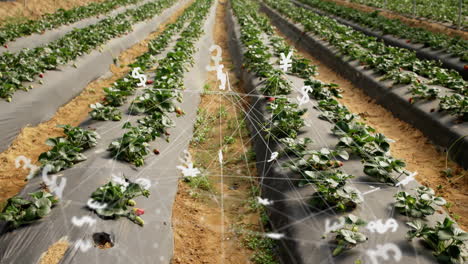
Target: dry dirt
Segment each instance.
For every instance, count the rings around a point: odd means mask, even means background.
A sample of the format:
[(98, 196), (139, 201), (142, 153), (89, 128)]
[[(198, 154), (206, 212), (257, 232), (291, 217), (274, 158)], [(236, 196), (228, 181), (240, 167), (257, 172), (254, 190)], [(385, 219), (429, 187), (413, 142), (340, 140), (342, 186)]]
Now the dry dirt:
[(29, 172), (20, 168), (15, 168), (15, 161), (16, 157), (23, 155), (30, 159), (33, 163), (37, 163), (38, 156), (51, 148), (44, 143), (50, 137), (54, 137), (63, 136), (62, 129), (55, 127), (60, 124), (69, 124), (73, 126), (77, 126), (87, 118), (90, 110), (89, 104), (101, 101), (104, 95), (103, 88), (111, 86), (113, 82), (127, 74), (130, 69), (127, 65), (134, 61), (138, 56), (144, 53), (148, 50), (147, 43), (151, 40), (155, 38), (163, 31), (166, 24), (174, 22), (177, 18), (189, 5), (192, 1), (172, 15), (168, 20), (152, 33), (144, 40), (121, 53), (118, 59), (118, 65), (111, 65), (110, 69), (112, 76), (105, 79), (99, 79), (90, 83), (79, 95), (69, 102), (58, 109), (56, 113), (50, 120), (33, 127), (29, 126), (22, 129), (20, 133), (12, 143), (9, 148), (0, 154), (0, 204), (10, 197), (17, 194), (26, 184), (24, 180)]
[[(206, 141), (198, 144), (192, 144), (189, 150), (192, 154), (195, 166), (199, 166), (206, 169), (209, 181), (213, 184), (212, 190), (200, 192), (197, 196), (193, 195), (193, 189), (181, 180), (173, 209), (173, 222), (175, 245), (173, 263), (249, 263), (253, 252), (242, 245), (243, 234), (262, 230), (258, 213), (248, 207), (246, 202), (249, 198), (250, 189), (255, 184), (256, 171), (255, 162), (249, 162), (244, 158), (246, 151), (250, 148), (248, 132), (244, 127), (239, 134), (238, 126), (230, 127), (228, 119), (240, 118), (240, 104), (233, 102), (233, 98), (216, 94), (204, 94), (201, 99), (200, 108), (205, 110), (209, 116), (217, 116), (221, 106), (227, 111), (227, 119), (215, 118)], [(229, 69), (232, 64), (229, 57), (227, 43), (226, 26), (224, 22), (225, 10), (225, 1), (219, 1), (216, 16), (216, 23), (214, 33), (215, 42), (223, 49), (223, 62), (225, 69)], [(225, 136), (234, 136), (235, 142), (229, 145), (223, 152), (225, 163), (222, 169), (217, 161), (218, 152), (221, 147), (220, 140)], [(207, 81), (211, 91), (217, 91), (216, 74), (211, 72)], [(229, 77), (234, 91), (242, 92), (242, 88), (237, 83), (235, 76), (231, 71)], [(251, 177), (235, 177), (238, 175), (247, 175)], [(235, 230), (241, 230), (240, 234)]]
[(65, 253), (69, 246), (69, 242), (64, 239), (62, 239), (57, 242), (49, 247), (47, 251), (41, 256), (39, 260), (39, 264), (58, 264)]
[[(432, 23), (428, 21), (410, 18), (405, 16), (394, 13), (390, 11), (386, 11), (380, 10), (380, 15), (392, 19), (399, 19), (404, 23), (410, 26), (419, 28), (423, 28), (430, 31), (437, 33), (442, 33), (454, 37), (458, 36), (468, 41), (468, 32), (461, 30), (453, 29), (439, 23)], [(336, 3), (344, 6), (353, 8), (361, 11), (368, 12), (373, 12), (377, 10), (376, 8), (356, 3), (348, 2), (344, 0), (327, 0), (327, 1)]]
[(38, 19), (42, 15), (55, 12), (57, 9), (62, 8), (67, 10), (78, 6), (82, 6), (88, 4), (92, 2), (102, 2), (106, 0), (15, 0), (17, 1), (5, 2), (0, 2), (0, 25), (5, 23), (12, 22), (17, 22), (22, 21), (28, 19)]
[[(377, 132), (381, 133), (396, 141), (391, 146), (392, 156), (406, 160), (407, 170), (419, 172), (416, 177), (419, 182), (437, 191), (439, 185), (444, 186), (437, 193), (442, 196), (449, 202), (453, 204), (449, 211), (455, 215), (461, 216), (457, 223), (464, 229), (468, 230), (468, 176), (466, 171), (453, 162), (449, 162), (448, 166), (456, 172), (456, 176), (449, 180), (440, 172), (446, 168), (446, 158), (445, 153), (440, 152), (421, 131), (413, 127), (407, 123), (393, 116), (392, 113), (376, 103), (359, 88), (322, 63), (311, 54), (309, 54), (301, 49), (291, 41), (287, 41), (299, 50), (301, 55), (311, 60), (313, 64), (318, 66), (319, 80), (338, 84), (342, 90), (343, 99), (338, 99), (341, 103), (349, 108), (351, 112), (359, 114), (365, 123), (375, 128)], [(277, 30), (278, 34), (285, 36)]]

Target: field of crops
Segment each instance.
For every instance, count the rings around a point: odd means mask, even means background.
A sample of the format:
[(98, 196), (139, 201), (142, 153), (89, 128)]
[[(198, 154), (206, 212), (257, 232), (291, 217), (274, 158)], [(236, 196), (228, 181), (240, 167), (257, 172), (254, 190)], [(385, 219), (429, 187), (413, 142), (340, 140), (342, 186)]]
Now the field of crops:
[[(291, 263), (371, 263), (424, 263), (468, 264), (468, 120), (468, 36), (462, 27), (454, 27), (458, 18), (458, 1), (268, 0), (101, 0), (77, 4), (38, 17), (7, 19), (0, 26), (0, 263), (249, 263), (258, 264)], [(422, 26), (402, 16), (388, 15), (387, 11), (426, 18)], [(379, 9), (363, 8), (353, 4), (368, 5)]]

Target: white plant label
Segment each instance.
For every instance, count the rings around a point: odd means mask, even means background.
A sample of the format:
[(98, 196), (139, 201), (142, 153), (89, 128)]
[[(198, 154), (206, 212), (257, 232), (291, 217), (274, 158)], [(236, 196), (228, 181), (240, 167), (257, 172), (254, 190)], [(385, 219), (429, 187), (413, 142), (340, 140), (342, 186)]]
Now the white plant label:
[(256, 199), (257, 197), (257, 202), (262, 205), (266, 206), (274, 204), (273, 203), (273, 201), (271, 201), (266, 198), (263, 199), (263, 198), (257, 196)]
[(221, 148), (218, 153), (218, 157), (220, 165), (221, 164), (223, 164), (223, 154)]
[(345, 223), (345, 221), (344, 217), (337, 219), (332, 225), (330, 219), (326, 219), (325, 222), (325, 234), (331, 233), (330, 232), (338, 229), (344, 227)]
[[(388, 244), (381, 245), (377, 245), (377, 249), (375, 250), (367, 250), (367, 254), (371, 260), (372, 264), (379, 264), (378, 258), (381, 258), (386, 261), (392, 259), (397, 262), (401, 261), (402, 255), (401, 251), (395, 244), (391, 243), (386, 243)], [(396, 262), (391, 262), (394, 263)]]
[(399, 226), (397, 221), (395, 219), (391, 218), (384, 223), (383, 223), (382, 219), (379, 219), (375, 221), (370, 221), (366, 226), (366, 227), (370, 232), (375, 233), (383, 234), (387, 232), (389, 230), (391, 230), (391, 232), (396, 232)]
[(177, 166), (176, 168), (180, 170), (184, 177), (195, 177), (202, 173), (200, 171), (198, 168), (194, 168), (193, 163), (191, 159), (191, 154), (186, 150), (184, 150), (184, 159), (180, 159), (180, 161), (185, 165), (183, 166)]
[(79, 239), (81, 240), (76, 241), (75, 245), (75, 249), (79, 248), (81, 251), (82, 252), (86, 252), (92, 247), (92, 243), (88, 240), (84, 240), (86, 241)]
[(278, 240), (284, 237), (284, 234), (278, 233), (266, 233), (265, 236), (272, 239)]
[(415, 180), (415, 176), (419, 173), (417, 172), (413, 172), (415, 173), (412, 173), (401, 181), (396, 184), (395, 186), (399, 186), (401, 185), (405, 186), (406, 185), (410, 182)]
[(137, 67), (132, 70), (132, 77), (140, 80), (140, 83), (137, 84), (137, 86), (142, 87), (146, 87), (147, 78), (146, 75), (142, 74), (139, 71), (142, 69), (139, 67)]
[(308, 93), (312, 91), (312, 88), (309, 86), (303, 86), (301, 90), (302, 97), (299, 97), (298, 95), (297, 99), (299, 103), (299, 105), (305, 104), (305, 103), (309, 102), (310, 99)]
[(291, 59), (292, 55), (292, 51), (290, 51), (286, 57), (284, 53), (281, 53), (280, 56), (281, 57), (280, 64), (280, 68), (284, 71), (282, 72), (287, 72), (290, 67), (292, 67), (292, 61)]
[(21, 162), (23, 162), (23, 169), (30, 169), (30, 171), (27, 177), (28, 180), (33, 178), (36, 172), (39, 168), (39, 167), (33, 164), (32, 164), (30, 159), (26, 157), (21, 155), (22, 156), (18, 156), (15, 160), (15, 167), (18, 168), (21, 166)]
[(87, 206), (92, 209), (96, 210), (100, 210), (106, 208), (107, 206), (107, 204), (105, 203), (100, 203), (92, 199), (89, 199), (87, 202)]
[(55, 194), (60, 200), (62, 197), (64, 188), (65, 188), (67, 180), (66, 178), (62, 178), (59, 184), (57, 183), (58, 177), (57, 179), (57, 175), (54, 175), (51, 180), (48, 176), (48, 174), (52, 169), (53, 167), (48, 164), (43, 168), (42, 173), (42, 178), (43, 182), (47, 185), (51, 192), (55, 193)]
[(85, 224), (89, 224), (91, 226), (95, 224), (96, 222), (97, 221), (93, 218), (88, 216), (84, 216), (80, 218), (73, 216), (71, 220), (72, 224), (79, 227), (83, 226)]
[(273, 162), (271, 161), (276, 160), (279, 154), (278, 152), (274, 152), (272, 153), (270, 159), (266, 162)]

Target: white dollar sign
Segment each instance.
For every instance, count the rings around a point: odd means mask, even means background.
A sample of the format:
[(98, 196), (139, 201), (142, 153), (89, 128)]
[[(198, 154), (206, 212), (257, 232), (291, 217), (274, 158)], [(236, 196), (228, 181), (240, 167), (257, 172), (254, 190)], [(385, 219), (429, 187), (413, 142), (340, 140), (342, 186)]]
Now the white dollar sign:
[(143, 178), (139, 178), (134, 182), (141, 185), (143, 185), (141, 186), (148, 191), (151, 186), (151, 181), (147, 179)]
[(389, 218), (384, 225), (381, 219), (374, 221), (369, 222), (366, 227), (370, 232), (374, 233), (376, 232), (380, 234), (383, 234), (387, 232), (387, 230), (391, 230), (391, 232), (396, 232), (399, 226), (396, 220), (392, 218)]
[(330, 220), (328, 219), (325, 220), (325, 234), (327, 234), (344, 226), (345, 224), (345, 219), (343, 218), (339, 218), (338, 221), (334, 222), (331, 226)]
[(140, 83), (137, 84), (137, 86), (142, 87), (140, 86), (146, 87), (146, 83), (147, 79), (146, 75), (142, 74), (139, 73), (140, 69), (141, 71), (140, 67), (137, 67), (133, 69), (132, 73), (132, 77), (140, 80)]
[(92, 246), (91, 242), (88, 240), (84, 241), (80, 239), (81, 240), (78, 240), (75, 244), (75, 249), (78, 248), (83, 252), (85, 252), (89, 250)]
[(87, 202), (87, 206), (92, 209), (96, 210), (103, 209), (107, 207), (107, 204), (106, 203), (102, 203), (102, 204), (92, 199), (89, 199)]
[(310, 99), (308, 93), (312, 91), (312, 88), (309, 86), (303, 86), (301, 90), (302, 97), (299, 97), (298, 95), (297, 100), (299, 101), (299, 105), (301, 105), (307, 103)]
[(66, 178), (62, 178), (59, 185), (57, 185), (57, 177), (58, 176), (54, 175), (51, 180), (48, 176), (48, 174), (52, 169), (53, 167), (49, 164), (48, 164), (43, 168), (42, 173), (42, 179), (43, 181), (53, 193), (55, 193), (58, 198), (61, 199), (63, 194), (63, 191), (65, 187), (67, 180)]
[(30, 169), (30, 173), (28, 174), (27, 179), (31, 179), (35, 174), (35, 173), (39, 168), (39, 167), (33, 164), (31, 164), (31, 160), (29, 158), (25, 158), (27, 157), (20, 155), (22, 156), (18, 156), (15, 160), (15, 167), (18, 168), (21, 166), (21, 162), (25, 163), (24, 164), (22, 168), (25, 169)]
[(402, 256), (401, 250), (394, 244), (390, 243), (386, 243), (388, 244), (381, 245), (377, 245), (377, 249), (375, 250), (367, 250), (367, 254), (373, 264), (379, 264), (379, 261), (376, 259), (379, 257), (383, 258), (385, 260), (389, 260), (390, 258), (389, 252), (393, 252), (393, 259), (397, 262), (401, 260)]
[(74, 216), (73, 216), (71, 220), (71, 221), (73, 224), (73, 225), (81, 227), (82, 226), (85, 224), (89, 224), (90, 226), (95, 224), (96, 222), (97, 221), (93, 218), (88, 216), (83, 216), (80, 220), (78, 217)]

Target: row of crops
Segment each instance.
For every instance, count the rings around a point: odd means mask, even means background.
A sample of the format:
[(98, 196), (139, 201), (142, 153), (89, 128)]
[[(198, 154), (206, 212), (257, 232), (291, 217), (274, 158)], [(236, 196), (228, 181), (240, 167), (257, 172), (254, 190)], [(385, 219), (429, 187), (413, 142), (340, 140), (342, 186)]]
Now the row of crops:
[(61, 38), (46, 45), (30, 49), (24, 49), (17, 53), (4, 52), (0, 57), (0, 70), (2, 74), (0, 77), (0, 96), (10, 102), (13, 93), (18, 90), (28, 90), (32, 88), (31, 86), (25, 86), (24, 82), (36, 80), (34, 78), (42, 78), (45, 71), (57, 69), (58, 66), (63, 65), (75, 60), (80, 56), (89, 53), (110, 40), (132, 31), (132, 25), (153, 17), (169, 6), (171, 6), (176, 1), (170, 0), (164, 1), (153, 1), (115, 16), (104, 19), (95, 24), (80, 29), (76, 29)]
[(468, 100), (467, 96), (468, 86), (465, 80), (456, 72), (443, 68), (435, 61), (418, 59), (415, 53), (406, 49), (392, 47), (347, 26), (341, 24), (333, 19), (319, 15), (309, 10), (298, 7), (288, 1), (265, 1), (270, 5), (289, 18), (302, 25), (307, 32), (311, 32), (323, 39), (339, 50), (342, 54), (360, 62), (367, 68), (372, 69), (379, 74), (384, 75), (384, 79), (392, 80), (394, 84), (409, 84), (409, 90), (415, 99), (429, 100), (440, 99), (439, 107), (441, 111), (445, 111), (466, 121), (468, 117)]
[[(182, 110), (174, 105), (175, 101), (182, 101), (181, 90), (183, 90), (183, 77), (195, 51), (195, 43), (203, 32), (201, 28), (211, 5), (211, 1), (197, 0), (173, 23), (169, 24), (163, 32), (155, 39), (151, 41), (149, 51), (140, 56), (130, 66), (137, 67), (145, 72), (149, 71), (157, 64), (154, 79), (145, 82), (152, 87), (145, 88), (144, 92), (135, 97), (137, 86), (140, 80), (132, 77), (132, 73), (116, 81), (112, 87), (105, 88), (106, 94), (102, 102), (91, 105), (90, 119), (102, 121), (120, 121), (123, 110), (116, 108), (126, 104), (128, 98), (134, 98), (131, 103), (126, 105), (128, 114), (146, 116), (136, 121), (136, 126), (126, 121), (121, 129), (128, 130), (122, 137), (110, 143), (108, 149), (112, 157), (129, 162), (139, 166), (144, 165), (144, 157), (150, 153), (148, 142), (152, 141), (159, 137), (165, 137), (169, 140), (168, 128), (174, 124), (167, 114), (175, 112), (179, 115), (183, 115)], [(35, 173), (39, 174), (45, 170), (52, 174), (72, 167), (76, 164), (85, 160), (84, 151), (97, 145), (100, 136), (94, 131), (68, 125), (61, 125), (64, 131), (65, 137), (49, 138), (46, 143), (52, 147), (49, 151), (43, 153), (38, 157), (41, 165)], [(93, 200), (103, 204), (109, 204), (106, 208), (97, 210), (98, 214), (105, 217), (112, 217), (125, 216), (141, 224), (143, 220), (134, 215), (133, 211), (127, 210), (127, 205), (134, 204), (128, 200), (140, 195), (148, 197), (149, 192), (143, 190), (139, 184), (130, 183), (127, 179), (127, 183), (116, 184), (109, 182), (92, 194)], [(50, 207), (56, 202), (49, 193), (32, 193), (33, 202), (27, 202), (22, 198), (14, 197), (9, 200), (0, 218), (10, 223), (15, 228), (46, 216), (50, 211)], [(156, 56), (167, 48), (172, 37), (183, 29), (175, 45), (165, 58), (155, 61)], [(30, 210), (42, 210), (41, 202), (46, 198), (50, 200), (43, 212), (31, 213)]]
[[(321, 214), (349, 214), (342, 218), (340, 227), (331, 231), (335, 235), (330, 247), (332, 256), (336, 257), (344, 253), (347, 257), (331, 260), (340, 263), (351, 263), (353, 257), (360, 264), (363, 250), (358, 250), (361, 255), (346, 255), (344, 252), (370, 240), (379, 242), (378, 238), (370, 238), (361, 230), (370, 226), (362, 218), (368, 218), (367, 214), (357, 216), (348, 213), (355, 211), (361, 211), (360, 207), (374, 207), (355, 186), (360, 184), (351, 180), (356, 177), (345, 172), (348, 161), (355, 162), (357, 156), (361, 163), (362, 174), (369, 176), (374, 181), (400, 187), (394, 188), (392, 205), (394, 209), (407, 217), (407, 236), (387, 239), (401, 240), (418, 238), (425, 241), (439, 263), (463, 263), (468, 260), (467, 244), (468, 234), (457, 227), (452, 219), (447, 217), (436, 223), (430, 216), (434, 214), (438, 206), (442, 206), (446, 203), (444, 199), (435, 195), (434, 190), (424, 186), (415, 186), (409, 191), (400, 191), (402, 184), (412, 177), (410, 172), (405, 170), (405, 163), (391, 155), (390, 144), (391, 140), (360, 120), (359, 116), (351, 112), (336, 99), (342, 96), (339, 87), (334, 84), (324, 83), (315, 79), (315, 68), (308, 60), (298, 56), (295, 50), (282, 38), (276, 35), (267, 18), (259, 13), (258, 4), (253, 1), (243, 0), (234, 0), (231, 4), (239, 26), (239, 39), (242, 43), (243, 56), (242, 67), (254, 76), (254, 80), (244, 79), (256, 89), (253, 93), (259, 93), (264, 96), (266, 105), (262, 117), (255, 115), (251, 119), (256, 130), (262, 130), (262, 138), (258, 139), (259, 145), (266, 144), (264, 148), (268, 153), (279, 151), (283, 177), (279, 176), (272, 167), (263, 169), (265, 181), (283, 181), (288, 177), (296, 193), (300, 193), (307, 205), (305, 217), (318, 222)], [(320, 36), (322, 32), (325, 39), (347, 46), (340, 51), (350, 50), (351, 45), (349, 30), (346, 38), (339, 35), (339, 25), (306, 10), (297, 7), (288, 1), (273, 1), (265, 0), (266, 4), (275, 8), (283, 14), (304, 25), (307, 31), (311, 31)], [(296, 211), (290, 215), (290, 211), (285, 211), (283, 220), (273, 218), (273, 225), (283, 231), (282, 223), (289, 229), (294, 230), (286, 233), (290, 235), (308, 231), (307, 235), (291, 238), (301, 240), (297, 244), (304, 245), (304, 240), (319, 241), (316, 230), (312, 232), (303, 229), (291, 227), (305, 220), (295, 218)], [(307, 128), (306, 123), (313, 127), (322, 128), (316, 122), (331, 122), (330, 133), (338, 138), (334, 148), (313, 148), (317, 140), (322, 141), (321, 136), (313, 132), (314, 138), (300, 137)], [(297, 81), (292, 81), (288, 75), (300, 78), (302, 83), (310, 88), (308, 92), (309, 97), (314, 99), (314, 117), (304, 115), (308, 110), (295, 103), (298, 90)], [(293, 52), (291, 67), (287, 73), (277, 70), (272, 65), (278, 64), (280, 55)], [(302, 263), (308, 253), (313, 252), (314, 260), (324, 261), (308, 244), (304, 250), (288, 248), (296, 253), (298, 263)], [(276, 192), (268, 189), (279, 185), (275, 183), (263, 190), (267, 194)], [(366, 251), (372, 263), (377, 263), (377, 257)], [(379, 45), (366, 43), (363, 39), (359, 48)], [(282, 214), (276, 212), (282, 206), (270, 208), (273, 214)], [(279, 201), (287, 200), (288, 196), (284, 194)], [(419, 220), (429, 218), (431, 223)], [(313, 187), (306, 192), (307, 185)], [(292, 173), (283, 172), (285, 168)], [(392, 260), (401, 260), (401, 256)], [(293, 179), (299, 175), (298, 181)], [(380, 50), (386, 49), (380, 45)]]
[(93, 2), (85, 6), (80, 6), (69, 10), (59, 9), (55, 13), (47, 14), (36, 20), (28, 20), (25, 22), (13, 22), (3, 25), (0, 29), (0, 45), (4, 45), (8, 42), (17, 39), (17, 38), (30, 35), (34, 33), (42, 33), (47, 30), (53, 29), (58, 27), (76, 22), (89, 17), (105, 14), (119, 7), (137, 3), (141, 0), (106, 0), (106, 1), (98, 3)]
[(419, 17), (431, 19), (437, 21), (451, 23), (458, 26), (460, 12), (461, 14), (461, 25), (465, 27), (467, 26), (466, 18), (468, 15), (468, 9), (465, 2), (458, 0), (446, 0), (442, 1), (424, 0), (351, 0), (351, 2), (362, 4), (374, 7), (387, 9), (401, 14), (410, 15), (414, 15)]
[[(5, 248), (0, 257), (4, 261), (32, 261), (52, 243), (57, 240), (47, 230), (54, 226), (75, 243), (64, 258), (70, 257), (75, 261), (77, 249), (86, 252), (89, 248), (85, 238), (72, 240), (82, 234), (74, 226), (82, 226), (75, 215), (70, 229), (56, 223), (69, 222), (71, 216), (77, 213), (82, 214), (81, 220), (90, 222), (87, 232), (92, 231), (93, 225), (99, 225), (105, 230), (111, 228), (110, 234), (130, 238), (129, 244), (114, 245), (115, 237), (110, 244), (123, 250), (143, 250), (144, 246), (135, 247), (128, 233), (128, 227), (121, 227), (118, 221), (113, 224), (98, 224), (94, 214), (103, 220), (126, 218), (140, 226), (144, 226), (143, 214), (149, 214), (152, 230), (143, 231), (142, 235), (147, 235), (160, 244), (162, 254), (171, 254), (172, 242), (166, 238), (168, 230), (155, 230), (155, 222), (161, 221), (155, 213), (160, 203), (174, 202), (160, 196), (151, 202), (138, 201), (138, 208), (134, 198), (147, 197), (154, 191), (159, 195), (165, 194), (173, 198), (178, 181), (171, 182), (169, 188), (161, 189), (154, 187), (158, 170), (154, 159), (160, 152), (154, 148), (154, 141), (165, 142), (170, 145), (168, 153), (173, 149), (180, 152), (188, 144), (187, 127), (194, 125), (187, 119), (176, 130), (174, 117), (181, 117), (185, 114), (177, 104), (183, 104), (182, 97), (186, 75), (192, 67), (201, 37), (205, 35), (207, 16), (212, 13), (213, 0), (196, 0), (179, 15), (175, 21), (164, 26), (164, 30), (148, 43), (148, 50), (127, 65), (132, 69), (129, 73), (115, 81), (111, 87), (104, 88), (105, 94), (101, 100), (90, 105), (89, 117), (80, 126), (62, 125), (64, 136), (49, 138), (46, 143), (51, 148), (39, 156), (37, 166), (28, 164), (23, 167), (31, 170), (27, 185), (20, 195), (10, 198), (0, 214), (3, 232), (0, 241)], [(178, 1), (161, 0), (147, 3), (134, 10), (130, 10), (102, 26), (102, 30), (125, 24), (123, 30), (132, 31), (131, 25), (158, 15)], [(42, 232), (43, 243), (38, 243), (38, 247), (13, 248), (12, 240), (27, 236), (31, 232)], [(152, 162), (139, 171), (131, 165), (142, 166), (149, 153), (153, 153)], [(169, 144), (169, 127), (179, 139)], [(109, 261), (114, 261), (119, 254), (103, 253)], [(74, 196), (77, 188), (89, 190), (92, 184), (93, 192), (80, 192), (78, 197)], [(93, 255), (83, 254), (78, 257), (85, 261), (92, 260)], [(149, 255), (141, 255), (135, 261), (148, 261)], [(28, 250), (31, 254), (17, 254), (22, 250)], [(113, 166), (107, 167), (105, 162), (112, 162)], [(196, 90), (195, 82), (189, 87)], [(106, 36), (102, 31), (95, 35)], [(102, 147), (108, 154), (102, 154)], [(98, 43), (88, 48), (98, 47)], [(80, 205), (70, 207), (70, 203)], [(90, 36), (91, 31), (83, 36)], [(166, 173), (169, 168), (162, 168)]]
[(434, 33), (426, 29), (411, 27), (397, 19), (390, 19), (380, 15), (376, 12), (368, 13), (340, 5), (333, 2), (314, 0), (301, 0), (301, 2), (329, 13), (352, 21), (366, 27), (382, 32), (382, 34), (390, 34), (406, 40), (411, 43), (422, 44), (435, 50), (442, 50), (445, 52), (449, 53), (463, 61), (468, 62), (468, 41), (461, 38), (455, 38), (439, 33)]

